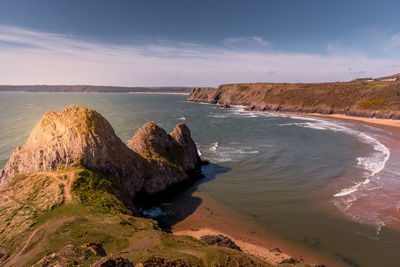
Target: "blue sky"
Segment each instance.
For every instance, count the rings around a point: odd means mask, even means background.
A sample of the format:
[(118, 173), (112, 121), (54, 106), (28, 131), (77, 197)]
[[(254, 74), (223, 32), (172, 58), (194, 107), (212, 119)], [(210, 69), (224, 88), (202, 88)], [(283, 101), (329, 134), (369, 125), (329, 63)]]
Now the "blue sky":
[(0, 84), (91, 84), (145, 86), (216, 86), (222, 83), (271, 81), (282, 82), (346, 81), (359, 77), (387, 75), (400, 72), (400, 1), (309, 1), (305, 0), (247, 1), (211, 1), (171, 0), (121, 1), (88, 0), (84, 1), (70, 0), (24, 0), (2, 0), (0, 10), (0, 67)]

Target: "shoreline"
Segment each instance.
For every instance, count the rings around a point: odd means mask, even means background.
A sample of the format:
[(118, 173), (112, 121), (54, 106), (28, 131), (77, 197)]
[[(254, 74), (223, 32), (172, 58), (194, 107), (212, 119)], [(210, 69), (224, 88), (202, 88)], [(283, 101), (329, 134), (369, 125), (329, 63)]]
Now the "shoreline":
[(207, 195), (198, 191), (174, 199), (172, 206), (178, 206), (174, 212), (178, 214), (178, 218), (183, 213), (187, 213), (188, 209), (192, 202), (201, 198), (201, 204), (187, 214), (179, 221), (171, 224), (171, 232), (175, 235), (186, 235), (198, 239), (204, 235), (222, 235), (228, 237), (245, 252), (259, 257), (271, 264), (279, 264), (282, 260), (293, 258), (303, 264), (323, 264), (327, 266), (346, 266), (343, 262), (334, 259), (304, 246), (288, 241), (267, 229), (251, 218), (238, 213)]
[(120, 94), (159, 94), (178, 95), (188, 95), (191, 93), (189, 92), (89, 92), (91, 91), (83, 92), (85, 91), (77, 92), (61, 91), (57, 92), (51, 91), (39, 91), (35, 92), (27, 91), (0, 91), (0, 93), (77, 93), (100, 94), (107, 94), (111, 93)]
[[(348, 120), (363, 122), (369, 124), (387, 126), (398, 128), (400, 128), (400, 120), (390, 119), (371, 118), (367, 117), (356, 116), (352, 116), (341, 114), (326, 114), (320, 113), (298, 112), (281, 111), (267, 110), (264, 111), (260, 110), (256, 110), (246, 109), (250, 106), (243, 106), (245, 111), (254, 112), (261, 112), (281, 114), (287, 114), (300, 115), (320, 117), (326, 118), (330, 118)], [(220, 104), (215, 104), (211, 103), (187, 100), (185, 101), (200, 104), (207, 104), (214, 105), (218, 106)], [(224, 109), (232, 109), (229, 107), (227, 108), (221, 108)], [(239, 106), (241, 105), (231, 105), (234, 106)]]
[[(256, 231), (247, 231), (251, 226), (239, 223), (233, 218), (226, 216), (229, 220), (220, 217), (214, 209), (215, 204), (206, 199), (204, 207), (198, 207), (195, 211), (182, 221), (172, 226), (172, 233), (179, 235), (188, 235), (198, 239), (203, 235), (216, 235), (220, 234), (226, 236), (236, 243), (244, 252), (258, 256), (273, 264), (277, 264), (285, 257), (289, 259), (292, 257), (299, 260), (303, 263), (313, 263), (324, 264), (328, 266), (347, 266), (342, 261), (338, 261), (323, 254), (283, 239), (273, 232), (269, 233), (267, 227), (263, 229), (263, 235)], [(400, 136), (400, 120), (371, 118), (333, 114), (329, 115), (316, 113), (290, 112), (278, 112), (268, 111), (266, 112), (309, 116), (353, 122), (356, 124), (373, 126), (379, 129), (388, 130), (395, 136)], [(389, 214), (394, 218), (399, 218), (398, 224), (384, 225), (390, 229), (400, 230), (400, 211)], [(337, 211), (334, 215), (350, 220), (347, 216)], [(284, 252), (275, 253), (270, 249), (277, 247)], [(398, 148), (396, 146), (389, 146), (390, 150)], [(246, 219), (241, 218), (244, 222)], [(221, 203), (216, 204), (221, 205)]]
[(325, 118), (330, 118), (344, 120), (348, 120), (355, 121), (367, 124), (372, 124), (375, 126), (387, 126), (396, 128), (400, 128), (400, 120), (386, 119), (371, 118), (363, 117), (351, 116), (339, 114), (332, 114), (326, 115), (328, 114), (314, 113), (287, 113), (290, 114), (303, 115), (320, 117)]
[(257, 256), (272, 264), (280, 264), (284, 260), (290, 260), (292, 257), (288, 254), (281, 252), (279, 248), (273, 249), (269, 249), (263, 246), (258, 245), (244, 241), (238, 239), (227, 233), (207, 227), (204, 227), (197, 230), (182, 230), (174, 232), (174, 234), (179, 236), (182, 235), (190, 236), (200, 240), (201, 237), (205, 235), (211, 235), (213, 236), (218, 235), (222, 235), (229, 238), (238, 246), (239, 246), (242, 251), (249, 254)]
[(191, 92), (186, 93), (178, 92), (127, 92), (127, 94), (162, 94), (177, 95), (189, 95), (190, 93)]

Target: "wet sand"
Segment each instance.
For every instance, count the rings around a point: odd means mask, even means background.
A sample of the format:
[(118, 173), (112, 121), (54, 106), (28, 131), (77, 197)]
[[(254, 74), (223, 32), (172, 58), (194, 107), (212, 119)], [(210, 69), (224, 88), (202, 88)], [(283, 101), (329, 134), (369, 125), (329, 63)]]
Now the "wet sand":
[(375, 126), (387, 126), (400, 128), (400, 120), (386, 119), (369, 118), (363, 117), (350, 116), (339, 114), (333, 114), (329, 115), (316, 113), (295, 113), (298, 115), (304, 115), (321, 117), (328, 118), (334, 118), (338, 119), (349, 120), (363, 123), (372, 124)]
[[(171, 227), (171, 231), (175, 234), (180, 235), (189, 235), (196, 238), (199, 238), (204, 235), (215, 235), (220, 234), (231, 238), (243, 251), (260, 257), (273, 264), (279, 263), (284, 259), (292, 257), (305, 263), (312, 264), (316, 263), (328, 266), (347, 266), (342, 262), (336, 260), (317, 252), (283, 239), (275, 234), (262, 227), (250, 219), (246, 219), (243, 215), (239, 215), (206, 195), (196, 191), (191, 196), (202, 200), (200, 205), (188, 216)], [(400, 148), (400, 142), (395, 139), (400, 140), (400, 121), (398, 120), (367, 118), (348, 116), (335, 114), (334, 115), (314, 114), (298, 113), (295, 115), (307, 115), (319, 117), (346, 120), (350, 120), (357, 123), (373, 126), (384, 130), (388, 130), (392, 133), (394, 142), (390, 144), (386, 144), (391, 150)], [(385, 224), (386, 226), (400, 231), (400, 208), (396, 210), (389, 210), (385, 211), (386, 215), (393, 218), (392, 223)], [(272, 248), (279, 248), (279, 252), (274, 252)], [(344, 216), (344, 214), (335, 214), (338, 216)]]
[[(273, 264), (279, 263), (283, 260), (293, 258), (308, 264), (324, 264), (327, 266), (346, 266), (343, 262), (335, 260), (304, 247), (283, 239), (277, 235), (268, 231), (263, 227), (251, 219), (239, 214), (203, 193), (196, 191), (189, 195), (182, 196), (172, 201), (174, 209), (174, 213), (185, 218), (171, 226), (171, 233), (178, 235), (188, 235), (198, 239), (204, 235), (216, 235), (220, 234), (228, 237), (238, 245), (243, 251), (260, 257)], [(184, 216), (184, 213), (188, 211), (187, 207), (192, 202), (201, 199), (201, 203), (191, 214)]]
[[(387, 227), (396, 230), (400, 230), (400, 205), (382, 205), (382, 203), (388, 203), (392, 204), (394, 200), (398, 203), (400, 203), (400, 188), (395, 187), (389, 188), (384, 187), (380, 188), (376, 187), (371, 189), (374, 190), (374, 198), (370, 198), (367, 194), (365, 197), (361, 197), (354, 201), (352, 205), (348, 210), (350, 213), (352, 208), (363, 212), (367, 212), (373, 207), (379, 205), (381, 212), (379, 216), (383, 224), (381, 226)], [(337, 119), (349, 121), (363, 125), (367, 125), (390, 132), (392, 138), (383, 140), (384, 139), (376, 138), (390, 150), (391, 154), (390, 158), (383, 171), (387, 168), (393, 168), (399, 158), (400, 144), (400, 120), (385, 119), (367, 118), (341, 115), (337, 114), (328, 115), (320, 114), (306, 114), (308, 115), (316, 117)], [(343, 212), (338, 211), (338, 216), (344, 216)]]

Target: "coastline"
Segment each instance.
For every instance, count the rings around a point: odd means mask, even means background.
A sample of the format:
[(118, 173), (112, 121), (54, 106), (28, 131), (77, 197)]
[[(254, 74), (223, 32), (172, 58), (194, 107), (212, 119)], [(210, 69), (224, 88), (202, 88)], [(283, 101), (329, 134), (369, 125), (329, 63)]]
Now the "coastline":
[(375, 126), (388, 126), (398, 128), (400, 128), (400, 120), (386, 119), (371, 118), (363, 117), (351, 116), (339, 114), (330, 114), (330, 115), (318, 113), (287, 113), (290, 114), (303, 115), (321, 117), (325, 118), (329, 118), (345, 120), (349, 120), (368, 124), (372, 124)]
[(36, 92), (26, 91), (0, 91), (0, 93), (78, 93), (101, 94), (106, 94), (110, 93), (121, 94), (156, 94), (175, 95), (188, 95), (191, 93), (189, 92), (144, 92), (102, 92), (88, 91), (78, 92), (60, 91), (56, 92), (52, 91), (40, 91)]
[(286, 259), (290, 260), (292, 258), (303, 264), (323, 264), (327, 266), (346, 266), (343, 262), (334, 259), (300, 245), (292, 243), (269, 231), (250, 218), (236, 212), (205, 194), (195, 190), (191, 195), (182, 196), (172, 201), (176, 209), (174, 212), (178, 214), (187, 212), (187, 208), (194, 199), (201, 199), (201, 203), (196, 209), (179, 221), (171, 226), (171, 232), (176, 235), (185, 235), (193, 237), (197, 239), (204, 235), (222, 235), (228, 237), (240, 247), (245, 252), (257, 256), (274, 265), (279, 263)]
[[(312, 264), (316, 263), (331, 266), (348, 266), (341, 261), (333, 259), (318, 252), (283, 239), (272, 232), (269, 233), (267, 226), (263, 229), (251, 226), (247, 224), (246, 219), (236, 217), (228, 211), (221, 208), (222, 204), (203, 196), (204, 195), (196, 191), (192, 196), (200, 196), (203, 201), (201, 205), (191, 214), (186, 218), (171, 227), (172, 234), (181, 235), (188, 235), (198, 239), (203, 235), (216, 235), (220, 234), (226, 236), (231, 239), (246, 252), (260, 257), (273, 264), (277, 264), (283, 260), (293, 258), (299, 260), (303, 263)], [(336, 114), (329, 115), (314, 113), (292, 112), (270, 112), (276, 113), (300, 115), (324, 118), (350, 121), (356, 124), (373, 126), (379, 129), (388, 130), (396, 137), (400, 137), (400, 120), (371, 118), (351, 116)], [(398, 218), (398, 222), (384, 226), (394, 230), (400, 230), (400, 211), (389, 213), (394, 218)], [(398, 148), (400, 143), (389, 145), (390, 150), (394, 150)], [(272, 249), (277, 247), (283, 252), (275, 253)], [(334, 212), (336, 216), (345, 217), (345, 215), (338, 212)], [(228, 216), (223, 215), (228, 212)], [(224, 219), (229, 217), (229, 220)]]
[(185, 93), (179, 92), (126, 92), (129, 94), (160, 94), (177, 95), (188, 95), (191, 93), (189, 92)]

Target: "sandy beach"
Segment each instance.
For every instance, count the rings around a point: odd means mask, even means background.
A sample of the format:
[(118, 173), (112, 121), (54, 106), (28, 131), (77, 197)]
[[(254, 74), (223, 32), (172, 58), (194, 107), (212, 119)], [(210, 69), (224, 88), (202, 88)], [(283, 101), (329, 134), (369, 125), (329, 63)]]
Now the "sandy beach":
[(370, 124), (374, 124), (376, 126), (387, 126), (400, 128), (400, 120), (386, 119), (370, 118), (362, 117), (350, 116), (339, 114), (333, 114), (329, 115), (316, 113), (296, 113), (299, 115), (305, 115), (322, 117), (339, 119), (356, 121), (358, 122)]
[[(198, 239), (204, 235), (223, 235), (228, 237), (234, 241), (243, 251), (260, 257), (273, 264), (277, 264), (286, 259), (294, 258), (302, 262), (310, 264), (324, 264), (327, 266), (346, 266), (343, 262), (327, 257), (309, 249), (287, 241), (252, 222), (251, 219), (247, 220), (222, 204), (201, 193), (196, 191), (190, 196), (202, 200), (200, 205), (188, 216), (171, 227), (172, 233), (179, 235), (188, 235)], [(350, 120), (354, 122), (368, 125), (387, 130), (389, 129), (393, 134), (398, 135), (400, 141), (400, 121), (396, 120), (357, 117), (333, 114), (333, 115), (297, 113), (296, 115), (303, 115), (344, 120)], [(386, 226), (396, 229), (400, 229), (400, 216), (398, 211), (391, 211), (393, 218), (399, 218), (391, 225)]]
[[(323, 264), (327, 266), (347, 266), (342, 262), (329, 258), (303, 246), (294, 244), (267, 230), (259, 225), (250, 218), (246, 218), (208, 196), (195, 190), (191, 195), (183, 196), (173, 201), (176, 208), (175, 212), (178, 217), (183, 216), (184, 218), (171, 226), (171, 233), (178, 235), (186, 235), (191, 236), (197, 239), (204, 235), (222, 235), (228, 237), (238, 245), (244, 252), (258, 256), (272, 264), (278, 264), (285, 259), (293, 258), (301, 262), (308, 264)], [(186, 208), (195, 200), (201, 199), (201, 203), (195, 210)], [(189, 209), (191, 214), (184, 216), (184, 215)]]

